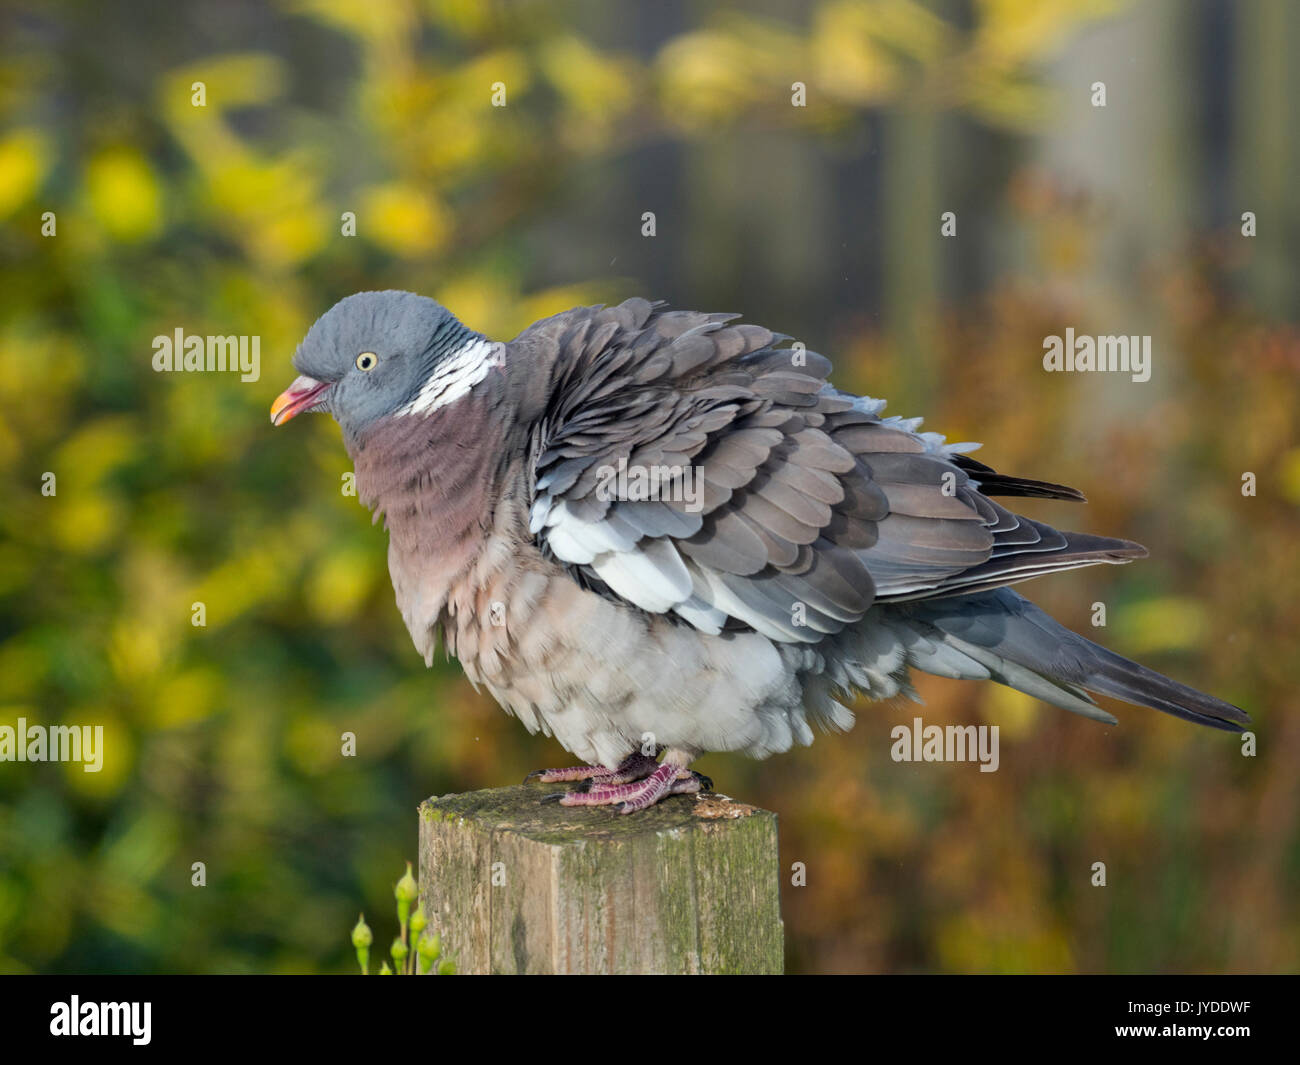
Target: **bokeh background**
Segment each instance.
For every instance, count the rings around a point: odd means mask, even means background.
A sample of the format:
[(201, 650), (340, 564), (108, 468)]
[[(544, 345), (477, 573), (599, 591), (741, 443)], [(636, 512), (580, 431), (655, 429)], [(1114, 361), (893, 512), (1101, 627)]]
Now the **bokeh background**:
[[(790, 971), (1295, 971), (1300, 965), (1300, 707), (1296, 693), (1297, 571), (1300, 170), (1300, 7), (1283, 1), (767, 0), (749, 4), (332, 0), (93, 3), (9, 1), (0, 18), (0, 723), (103, 724), (105, 768), (0, 763), (0, 970), (51, 972), (347, 972), (347, 931), (363, 907), (383, 938), (393, 879), (415, 851), (415, 804), (427, 795), (504, 784), (567, 758), (551, 740), (528, 736), (446, 662), (424, 670), (393, 606), (383, 534), (339, 484), (348, 464), (331, 419), (303, 419), (273, 433), (266, 409), (290, 377), (293, 348), (316, 316), (350, 291), (397, 286), (436, 296), (473, 327), (503, 339), (553, 311), (640, 294), (699, 309), (738, 311), (834, 357), (838, 381), (955, 438), (985, 441), (977, 456), (1005, 470), (1080, 486), (1092, 504), (1027, 503), (1023, 510), (1061, 526), (1132, 537), (1151, 547), (1151, 560), (1052, 577), (1024, 590), (1090, 636), (1092, 603), (1108, 604), (1104, 643), (1248, 708), (1257, 723), (1258, 756), (1242, 757), (1239, 739), (1132, 707), (1109, 729), (995, 687), (920, 677), (926, 721), (1001, 725), (1001, 769), (892, 763), (888, 730), (915, 708), (862, 705), (856, 730), (763, 764), (717, 755), (698, 764), (726, 792), (780, 811), (782, 863), (805, 862), (808, 886), (783, 889)], [(1153, 335), (1152, 381), (1043, 373), (1042, 338), (1071, 326), (1081, 333)], [(262, 377), (153, 373), (151, 338), (175, 331), (261, 336)], [(342, 732), (357, 733), (357, 757), (339, 757)], [(957, 213), (957, 236), (939, 236), (943, 211)], [(207, 887), (190, 886), (193, 862), (206, 862)], [(1095, 861), (1107, 862), (1108, 887), (1091, 886)], [(807, 107), (791, 106), (792, 83), (806, 83)], [(505, 83), (507, 107), (491, 107), (492, 83)]]

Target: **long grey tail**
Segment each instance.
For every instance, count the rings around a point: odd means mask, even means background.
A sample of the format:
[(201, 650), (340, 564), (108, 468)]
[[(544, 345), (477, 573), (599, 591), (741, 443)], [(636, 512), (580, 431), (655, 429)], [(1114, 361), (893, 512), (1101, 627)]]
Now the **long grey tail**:
[[(920, 659), (912, 655), (917, 667), (944, 675), (969, 675), (954, 670), (953, 655), (975, 662), (990, 678), (1072, 711), (1114, 724), (1115, 718), (1095, 705), (1088, 692), (1111, 696), (1130, 703), (1150, 707), (1193, 722), (1226, 731), (1241, 732), (1251, 719), (1242, 709), (1183, 684), (1106, 649), (1065, 628), (1032, 603), (1006, 587), (981, 594), (901, 604), (893, 608), (929, 639)], [(934, 638), (940, 639), (943, 648), (935, 654)], [(930, 669), (927, 654), (939, 668)]]

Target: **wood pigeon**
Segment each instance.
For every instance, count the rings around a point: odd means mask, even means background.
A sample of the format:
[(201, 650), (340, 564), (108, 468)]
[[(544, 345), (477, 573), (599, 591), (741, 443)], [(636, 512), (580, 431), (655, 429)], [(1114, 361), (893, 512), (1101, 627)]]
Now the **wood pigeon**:
[(846, 731), (855, 719), (845, 704), (856, 692), (877, 700), (913, 694), (908, 670), (997, 682), (1095, 720), (1116, 723), (1088, 694), (1100, 693), (1220, 729), (1242, 731), (1244, 711), (1123, 658), (1068, 630), (1007, 586), (1049, 572), (1144, 557), (1145, 548), (1126, 540), (1062, 531), (1007, 510), (996, 497), (1083, 500), (1074, 488), (999, 473), (911, 419), (883, 415), (884, 401), (845, 393), (828, 383), (829, 360), (732, 314), (687, 312), (637, 298), (613, 307), (579, 307), (539, 321), (508, 343), (490, 340), (466, 327), (438, 302), (406, 291), (349, 295), (314, 323), (292, 360), (300, 375), (271, 407), (275, 425), (308, 410), (334, 415), (355, 468), (359, 496), (389, 530), (389, 567), (399, 610), (427, 664), (439, 636), (470, 677), (530, 730), (550, 734), (586, 765), (534, 774), (544, 781), (580, 781), (560, 802), (640, 811), (668, 794), (700, 792), (709, 782), (687, 768), (702, 752), (740, 752), (760, 758), (813, 741), (813, 727)]

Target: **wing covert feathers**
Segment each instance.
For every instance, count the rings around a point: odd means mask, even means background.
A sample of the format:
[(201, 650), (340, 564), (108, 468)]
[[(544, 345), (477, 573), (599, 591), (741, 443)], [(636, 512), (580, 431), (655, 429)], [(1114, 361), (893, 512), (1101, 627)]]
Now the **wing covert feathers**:
[[(1079, 499), (1081, 494), (1064, 486), (1002, 475), (962, 454), (976, 445), (948, 445), (939, 434), (918, 432), (919, 420), (882, 416), (883, 402), (841, 393), (826, 381), (831, 363), (818, 353), (776, 346), (786, 338), (728, 315), (678, 311), (635, 298), (615, 307), (578, 308), (538, 323), (512, 342), (506, 359), (527, 362), (530, 385), (544, 414), (538, 421), (532, 531), (541, 544), (593, 586), (652, 612), (671, 612), (704, 629), (750, 628), (782, 641), (812, 643), (859, 620), (874, 603), (966, 594), (1059, 570), (1140, 557), (1142, 548), (1127, 541), (1062, 532), (1014, 514), (991, 499), (994, 494)], [(653, 499), (609, 490), (609, 472), (663, 470)]]

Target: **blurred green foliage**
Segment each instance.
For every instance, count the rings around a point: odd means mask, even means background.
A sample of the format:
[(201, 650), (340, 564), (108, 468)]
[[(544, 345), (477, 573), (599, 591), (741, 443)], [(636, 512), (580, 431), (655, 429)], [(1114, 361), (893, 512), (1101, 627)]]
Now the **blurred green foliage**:
[[(1103, 641), (1248, 707), (1260, 725), (1260, 756), (1239, 758), (1237, 741), (1134, 709), (1111, 731), (994, 688), (922, 678), (927, 720), (1001, 724), (1001, 771), (890, 763), (888, 728), (914, 709), (862, 706), (857, 730), (765, 765), (713, 756), (699, 766), (727, 790), (781, 811), (783, 862), (806, 862), (809, 886), (784, 891), (792, 970), (1295, 970), (1300, 952), (1300, 709), (1294, 696), (1299, 335), (1278, 207), (1251, 244), (1231, 226), (1237, 211), (1187, 213), (1153, 236), (1133, 221), (1158, 215), (1169, 186), (1211, 189), (1213, 152), (1186, 145), (1149, 162), (1150, 189), (1096, 195), (1060, 182), (1040, 151), (1062, 118), (1059, 58), (1100, 28), (1149, 44), (1193, 17), (1154, 3), (1140, 13), (1100, 0), (995, 0), (936, 6), (901, 0), (681, 7), (520, 2), (26, 3), (7, 5), (0, 93), (0, 722), (102, 724), (105, 768), (0, 763), (0, 969), (22, 971), (350, 971), (350, 915), (387, 904), (389, 871), (412, 846), (415, 804), (429, 794), (501, 784), (565, 757), (470, 690), (454, 663), (422, 668), (392, 604), (383, 537), (341, 485), (347, 462), (331, 420), (307, 419), (272, 434), (266, 408), (292, 375), (288, 357), (313, 319), (349, 291), (398, 286), (438, 297), (472, 327), (502, 338), (566, 306), (639, 294), (743, 313), (835, 356), (839, 384), (890, 399), (955, 439), (983, 439), (999, 468), (1081, 485), (1095, 500), (1086, 512), (1053, 503), (1032, 509), (1046, 521), (1137, 537), (1155, 550), (1139, 568), (1062, 576), (1029, 591), (1078, 629), (1102, 600), (1112, 619)], [(1065, 324), (1158, 335), (1159, 380), (1139, 395), (1107, 382), (1048, 379), (1039, 366), (1042, 338)], [(1257, 102), (1236, 145), (1260, 208), (1281, 197), (1296, 154), (1275, 139), (1297, 123), (1277, 65), (1242, 63), (1241, 98)], [(152, 337), (186, 333), (261, 336), (261, 379), (151, 371)], [(1242, 41), (1299, 40), (1295, 19), (1264, 3), (1237, 14)], [(961, 216), (961, 277), (940, 258), (937, 214), (953, 202)], [(1199, 73), (1154, 65), (1182, 107)], [(1106, 118), (1148, 140), (1142, 108), (1111, 106)], [(640, 238), (641, 212), (654, 209), (663, 238)], [(1136, 305), (1154, 326), (1111, 325)], [(1109, 887), (1090, 886), (1092, 862), (1107, 862)], [(1241, 472), (1259, 475), (1259, 496), (1242, 498)], [(791, 107), (793, 83), (805, 83), (809, 106)]]

